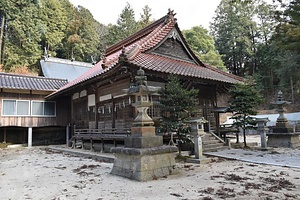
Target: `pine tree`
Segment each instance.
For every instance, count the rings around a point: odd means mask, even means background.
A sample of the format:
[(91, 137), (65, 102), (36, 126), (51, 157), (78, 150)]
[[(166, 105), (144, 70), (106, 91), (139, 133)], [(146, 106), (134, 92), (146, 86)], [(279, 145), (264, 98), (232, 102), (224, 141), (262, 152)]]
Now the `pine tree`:
[[(234, 120), (233, 126), (237, 127), (242, 128), (243, 132), (244, 140), (244, 144), (245, 148), (247, 146), (246, 139), (246, 129), (250, 129), (254, 122), (254, 117), (251, 116), (257, 114), (256, 107), (261, 101), (261, 98), (259, 93), (256, 89), (253, 84), (236, 84), (229, 92), (231, 96), (229, 101), (229, 105), (230, 109), (234, 112), (232, 119)], [(239, 142), (239, 139), (237, 134), (237, 142)]]
[(188, 90), (184, 88), (180, 82), (179, 78), (175, 76), (170, 76), (169, 81), (166, 85), (165, 89), (161, 93), (161, 100), (160, 100), (162, 112), (163, 114), (161, 126), (162, 132), (169, 133), (176, 133), (178, 137), (178, 142), (179, 154), (181, 154), (181, 144), (184, 143), (190, 142), (189, 136), (190, 130), (188, 126), (185, 122), (195, 110), (195, 107), (197, 103), (197, 97), (198, 91), (194, 89)]

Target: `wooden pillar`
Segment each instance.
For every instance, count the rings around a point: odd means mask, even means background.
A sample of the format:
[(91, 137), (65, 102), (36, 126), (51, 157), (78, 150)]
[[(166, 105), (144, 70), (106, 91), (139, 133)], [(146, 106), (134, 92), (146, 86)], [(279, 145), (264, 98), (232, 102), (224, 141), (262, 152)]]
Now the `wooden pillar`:
[(99, 117), (98, 110), (99, 106), (98, 102), (99, 100), (98, 89), (96, 86), (95, 93), (95, 129), (98, 129), (98, 125)]
[(116, 114), (115, 108), (116, 104), (115, 106), (115, 100), (113, 94), (112, 96), (112, 104), (111, 102), (112, 106), (111, 113), (112, 123), (112, 127), (110, 128), (115, 129)]
[(3, 143), (4, 143), (8, 142), (6, 141), (7, 139), (6, 140), (7, 136), (6, 127), (4, 127), (4, 136)]
[(90, 151), (94, 151), (93, 144), (93, 140), (94, 139), (90, 138), (91, 147)]
[(69, 147), (69, 143), (70, 133), (70, 125), (69, 125), (67, 126), (66, 127), (66, 146)]
[(32, 127), (28, 127), (28, 147), (32, 147)]

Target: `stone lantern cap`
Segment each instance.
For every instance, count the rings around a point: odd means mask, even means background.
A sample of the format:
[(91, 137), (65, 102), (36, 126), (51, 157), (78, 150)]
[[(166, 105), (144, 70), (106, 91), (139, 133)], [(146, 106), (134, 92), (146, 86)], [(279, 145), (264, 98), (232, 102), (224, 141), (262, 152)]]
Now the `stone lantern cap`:
[(193, 119), (186, 121), (188, 123), (192, 123), (203, 124), (209, 122), (203, 117), (199, 118)]
[(135, 86), (128, 89), (124, 89), (122, 90), (128, 94), (132, 95), (137, 94), (145, 94), (154, 93), (158, 92), (161, 88), (161, 87), (148, 86), (142, 85), (137, 85), (139, 86)]
[(186, 123), (190, 123), (191, 125), (191, 134), (195, 136), (204, 135), (205, 135), (203, 124), (209, 122), (203, 118), (205, 117), (203, 117), (201, 118), (192, 119), (187, 121), (186, 122)]
[(277, 98), (275, 102), (271, 102), (271, 104), (275, 105), (279, 105), (290, 104), (290, 102), (284, 100), (283, 96), (283, 92), (282, 91), (278, 91), (277, 96)]
[(265, 122), (263, 123), (269, 122), (271, 121), (267, 118), (255, 118), (255, 122), (259, 123), (260, 122)]

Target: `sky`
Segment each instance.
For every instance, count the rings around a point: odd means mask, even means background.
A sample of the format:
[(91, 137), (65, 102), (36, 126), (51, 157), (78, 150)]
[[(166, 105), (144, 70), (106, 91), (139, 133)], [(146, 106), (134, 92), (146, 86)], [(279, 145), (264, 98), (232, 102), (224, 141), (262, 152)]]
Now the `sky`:
[(118, 18), (124, 8), (125, 8), (127, 1), (133, 9), (135, 13), (136, 20), (140, 19), (140, 15), (142, 12), (142, 8), (147, 4), (151, 9), (152, 19), (156, 20), (166, 15), (169, 9), (173, 10), (176, 15), (177, 21), (180, 29), (184, 30), (192, 28), (193, 26), (197, 26), (202, 25), (204, 28), (209, 29), (209, 23), (211, 22), (214, 15), (215, 11), (221, 0), (184, 0), (186, 1), (178, 0), (110, 0), (106, 1), (94, 0), (68, 0), (75, 6), (82, 6), (88, 9), (92, 14), (97, 21), (103, 24), (108, 25), (109, 23), (116, 24)]

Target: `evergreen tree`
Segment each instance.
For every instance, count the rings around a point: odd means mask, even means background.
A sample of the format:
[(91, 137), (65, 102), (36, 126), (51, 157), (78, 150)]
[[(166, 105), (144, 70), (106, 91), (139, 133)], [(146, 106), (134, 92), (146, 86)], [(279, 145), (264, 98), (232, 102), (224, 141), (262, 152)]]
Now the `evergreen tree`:
[(40, 19), (41, 18), (40, 30), (42, 34), (41, 40), (42, 39), (41, 43), (42, 47), (46, 49), (48, 53), (52, 56), (56, 56), (56, 52), (60, 47), (61, 49), (61, 43), (63, 39), (65, 36), (65, 30), (68, 24), (68, 19), (69, 21), (68, 14), (69, 12), (73, 13), (73, 8), (70, 10), (65, 9), (59, 0), (41, 0), (40, 3), (40, 9), (39, 13), (41, 13)]
[[(211, 31), (216, 43), (216, 47), (219, 52), (223, 57), (224, 62), (226, 67), (233, 73), (242, 76), (249, 73), (249, 63), (251, 62), (251, 56), (253, 55), (252, 38), (251, 36), (252, 32), (251, 30), (255, 28), (254, 23), (251, 18), (252, 17), (253, 3), (247, 3), (229, 0), (222, 0), (217, 9), (212, 23), (211, 24)], [(252, 68), (252, 63), (250, 65)]]
[[(257, 114), (256, 107), (261, 102), (261, 98), (259, 93), (255, 87), (251, 84), (236, 84), (229, 92), (231, 96), (229, 101), (229, 105), (230, 109), (234, 112), (232, 119), (234, 119), (234, 121), (233, 126), (241, 128), (243, 131), (244, 140), (244, 144), (245, 148), (247, 146), (246, 139), (246, 129), (251, 128), (251, 125), (255, 124), (254, 123), (254, 118), (250, 115), (255, 115)], [(237, 133), (237, 142), (239, 142), (239, 138)]]
[(106, 35), (107, 39), (107, 45), (111, 45), (124, 39), (132, 34), (138, 30), (138, 24), (135, 20), (135, 15), (134, 11), (131, 7), (129, 3), (127, 3), (127, 4), (120, 14), (116, 25), (109, 25), (108, 30), (108, 34)]
[(41, 33), (40, 34), (39, 25), (40, 21), (38, 15), (39, 4), (37, 2), (29, 0), (21, 0), (19, 1), (7, 1), (3, 4), (4, 8), (0, 9), (5, 11), (3, 16), (5, 17), (5, 28), (1, 31), (4, 31), (2, 41), (2, 62), (4, 65), (4, 69), (8, 71), (11, 67), (16, 66), (30, 66), (34, 65), (41, 54), (41, 49), (39, 45)]
[(162, 112), (163, 114), (161, 126), (162, 132), (169, 133), (176, 132), (179, 140), (178, 141), (179, 154), (181, 154), (181, 144), (184, 143), (189, 142), (189, 138), (188, 136), (190, 132), (189, 128), (185, 121), (190, 117), (191, 113), (196, 112), (195, 107), (197, 103), (197, 97), (198, 91), (193, 89), (189, 90), (185, 89), (180, 82), (179, 78), (175, 76), (170, 76), (169, 81), (166, 85), (165, 89), (161, 93), (161, 98), (160, 100)]
[(151, 19), (152, 14), (151, 13), (151, 8), (147, 5), (146, 4), (144, 8), (142, 8), (143, 12), (143, 13), (140, 14), (140, 20), (136, 23), (138, 23), (138, 29), (141, 29), (149, 25), (153, 22), (155, 21)]
[(215, 48), (214, 41), (214, 39), (209, 35), (207, 30), (201, 26), (196, 26), (194, 27), (193, 27), (189, 30), (184, 30), (182, 31), (184, 36), (185, 36), (187, 42), (196, 55), (200, 58), (199, 59), (205, 63), (209, 64), (223, 70), (226, 70), (226, 67), (225, 67), (220, 55), (218, 53)]

